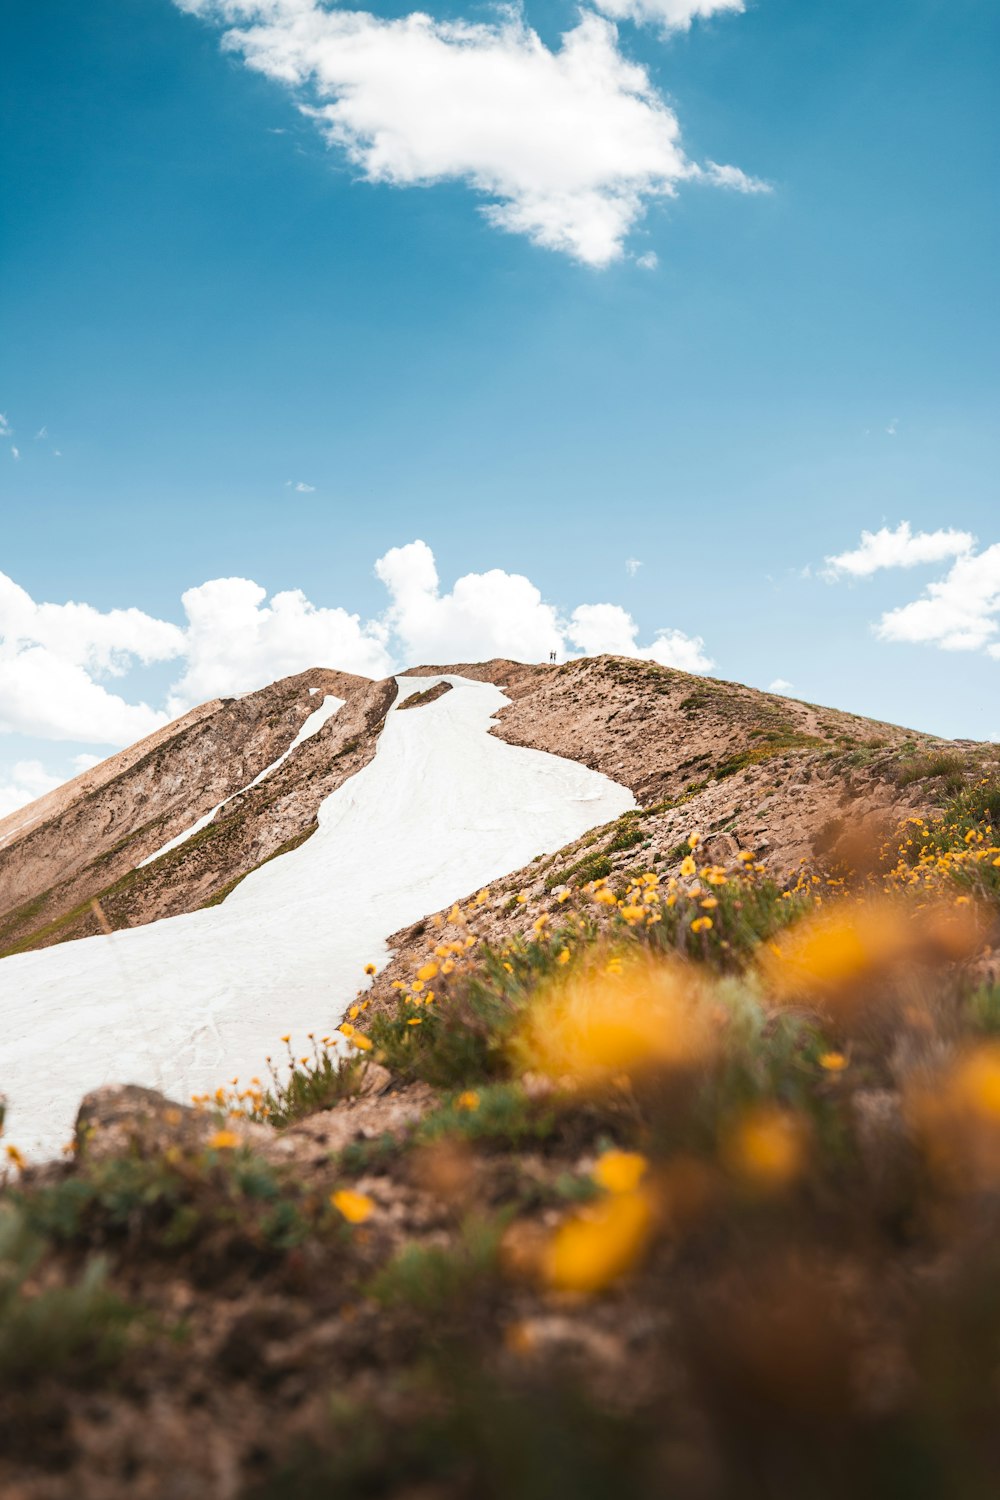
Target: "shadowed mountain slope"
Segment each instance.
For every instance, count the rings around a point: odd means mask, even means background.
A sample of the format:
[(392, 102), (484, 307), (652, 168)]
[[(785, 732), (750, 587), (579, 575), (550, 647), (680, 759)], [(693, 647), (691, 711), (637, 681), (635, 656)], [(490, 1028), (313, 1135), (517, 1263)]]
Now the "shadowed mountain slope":
[[(316, 668), (240, 698), (211, 702), (7, 820), (21, 823), (0, 850), (0, 955), (97, 933), (103, 926), (126, 927), (196, 909), (222, 897), (252, 869), (310, 836), (321, 801), (371, 758), (396, 684)], [(343, 706), (257, 786), (249, 784), (284, 753), (327, 694), (343, 700)], [(144, 866), (145, 860), (222, 802), (217, 815), (194, 836)]]

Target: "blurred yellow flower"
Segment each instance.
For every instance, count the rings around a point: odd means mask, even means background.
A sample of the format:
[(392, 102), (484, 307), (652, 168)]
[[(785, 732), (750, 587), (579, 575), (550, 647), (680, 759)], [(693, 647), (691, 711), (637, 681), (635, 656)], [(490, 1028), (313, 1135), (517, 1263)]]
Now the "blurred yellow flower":
[(836, 1051), (830, 1051), (822, 1053), (818, 1060), (820, 1066), (826, 1071), (835, 1072), (843, 1071), (848, 1065), (848, 1059), (843, 1053)]
[(690, 924), (692, 932), (697, 933), (711, 929), (714, 924), (709, 916), (695, 918)]
[(478, 1093), (472, 1090), (466, 1090), (459, 1095), (456, 1101), (456, 1106), (459, 1110), (473, 1112), (479, 1108), (480, 1101), (480, 1097)]
[(525, 1068), (556, 1078), (568, 1077), (582, 1084), (599, 1084), (619, 1075), (654, 1069), (691, 1067), (706, 1057), (712, 1045), (704, 1010), (699, 1004), (699, 981), (691, 967), (639, 953), (603, 957), (598, 951), (581, 973), (577, 967), (542, 987), (513, 1043), (515, 1052)]
[(210, 1149), (219, 1150), (232, 1150), (239, 1146), (240, 1138), (234, 1131), (222, 1129), (216, 1132), (210, 1137), (207, 1144)]
[(682, 861), (680, 867), (680, 874), (685, 877), (692, 877), (696, 874), (697, 868), (695, 861), (689, 854)]
[(744, 1117), (723, 1143), (723, 1159), (734, 1173), (755, 1188), (771, 1191), (786, 1187), (800, 1177), (806, 1165), (808, 1138), (804, 1121), (791, 1111), (774, 1105), (761, 1105)]
[(341, 1189), (330, 1195), (330, 1203), (349, 1223), (358, 1224), (365, 1222), (373, 1213), (375, 1206), (373, 1200), (365, 1194), (349, 1189)]
[(421, 966), (417, 972), (417, 979), (422, 982), (433, 979), (439, 973), (439, 965), (435, 962), (431, 961)]
[(640, 1153), (615, 1150), (609, 1150), (600, 1157), (592, 1172), (593, 1180), (608, 1191), (614, 1193), (631, 1192), (635, 1190), (648, 1170), (648, 1159)]
[(18, 1147), (12, 1144), (8, 1144), (5, 1148), (5, 1154), (8, 1160), (14, 1166), (20, 1171), (24, 1170), (26, 1164), (25, 1159)]
[(648, 1246), (653, 1231), (653, 1211), (649, 1196), (641, 1190), (612, 1194), (566, 1221), (554, 1234), (542, 1255), (542, 1274), (548, 1286), (555, 1290), (590, 1296), (599, 1292), (632, 1269)]
[(568, 963), (570, 958), (570, 950), (567, 948), (563, 948), (557, 956), (557, 964), (564, 965)]
[(372, 963), (365, 964), (364, 970), (365, 974), (370, 976), (376, 974), (376, 966)]

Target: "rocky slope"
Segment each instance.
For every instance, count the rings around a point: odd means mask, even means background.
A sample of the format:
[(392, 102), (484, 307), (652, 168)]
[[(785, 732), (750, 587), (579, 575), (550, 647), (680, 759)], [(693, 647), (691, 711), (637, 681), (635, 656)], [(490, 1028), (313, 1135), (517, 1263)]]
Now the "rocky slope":
[[(0, 916), (0, 955), (25, 950), (195, 910), (224, 896), (245, 875), (271, 857), (297, 845), (315, 829), (317, 808), (326, 796), (370, 760), (396, 685), (316, 668), (240, 698), (210, 702), (9, 819), (0, 829)], [(343, 707), (257, 787), (248, 784), (283, 753), (326, 694), (344, 699)], [(148, 865), (142, 862), (227, 798), (231, 798), (204, 830)]]

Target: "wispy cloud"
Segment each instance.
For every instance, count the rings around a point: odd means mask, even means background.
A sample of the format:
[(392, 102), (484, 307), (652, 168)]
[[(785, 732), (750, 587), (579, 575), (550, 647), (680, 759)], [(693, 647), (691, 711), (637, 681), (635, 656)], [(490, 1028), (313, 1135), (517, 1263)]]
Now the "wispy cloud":
[[(174, 0), (184, 10), (227, 25), (223, 45), (257, 71), (294, 90), (304, 111), (368, 181), (411, 187), (460, 180), (486, 200), (481, 211), (491, 224), (598, 268), (621, 257), (626, 238), (652, 199), (674, 195), (681, 184), (698, 181), (746, 193), (765, 187), (735, 166), (699, 165), (685, 156), (677, 116), (656, 91), (645, 69), (623, 56), (614, 24), (586, 9), (551, 50), (512, 6), (492, 22), (437, 21), (422, 12), (385, 20), (367, 12), (325, 8), (313, 0)], [(616, 13), (685, 28), (695, 16), (742, 8), (725, 0), (607, 0), (625, 7)]]
[(610, 17), (655, 25), (665, 32), (688, 30), (694, 20), (707, 18), (722, 12), (739, 13), (745, 9), (744, 0), (595, 0), (598, 9)]
[(643, 565), (640, 559), (628, 558), (625, 563), (626, 570), (630, 577), (635, 577)]

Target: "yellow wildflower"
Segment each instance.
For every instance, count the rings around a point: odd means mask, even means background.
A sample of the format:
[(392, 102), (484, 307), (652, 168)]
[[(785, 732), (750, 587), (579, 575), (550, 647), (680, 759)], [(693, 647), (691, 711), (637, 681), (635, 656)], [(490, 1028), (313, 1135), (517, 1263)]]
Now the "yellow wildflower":
[(830, 1051), (822, 1053), (818, 1059), (820, 1067), (829, 1072), (841, 1072), (848, 1066), (848, 1059), (844, 1054), (836, 1051)]
[(330, 1204), (351, 1224), (359, 1224), (365, 1222), (373, 1213), (375, 1206), (373, 1200), (365, 1194), (349, 1189), (341, 1189), (330, 1195)]
[(773, 1105), (761, 1105), (743, 1119), (724, 1144), (723, 1157), (731, 1169), (753, 1187), (767, 1191), (779, 1189), (789, 1185), (801, 1175), (806, 1163), (807, 1137), (805, 1125), (801, 1118), (790, 1111)]
[(240, 1138), (234, 1131), (222, 1129), (214, 1133), (208, 1141), (209, 1148), (216, 1150), (232, 1150), (239, 1146)]
[(613, 1193), (631, 1192), (636, 1189), (648, 1170), (648, 1159), (640, 1153), (615, 1150), (609, 1150), (600, 1157), (591, 1175), (597, 1184)]
[(556, 1232), (543, 1254), (542, 1267), (544, 1279), (552, 1289), (586, 1295), (596, 1294), (628, 1272), (642, 1256), (652, 1236), (653, 1216), (651, 1201), (645, 1192), (638, 1190), (612, 1194), (566, 1221)]
[(459, 1110), (471, 1112), (477, 1110), (480, 1104), (480, 1097), (478, 1093), (472, 1090), (466, 1090), (461, 1093), (456, 1100), (456, 1106)]

